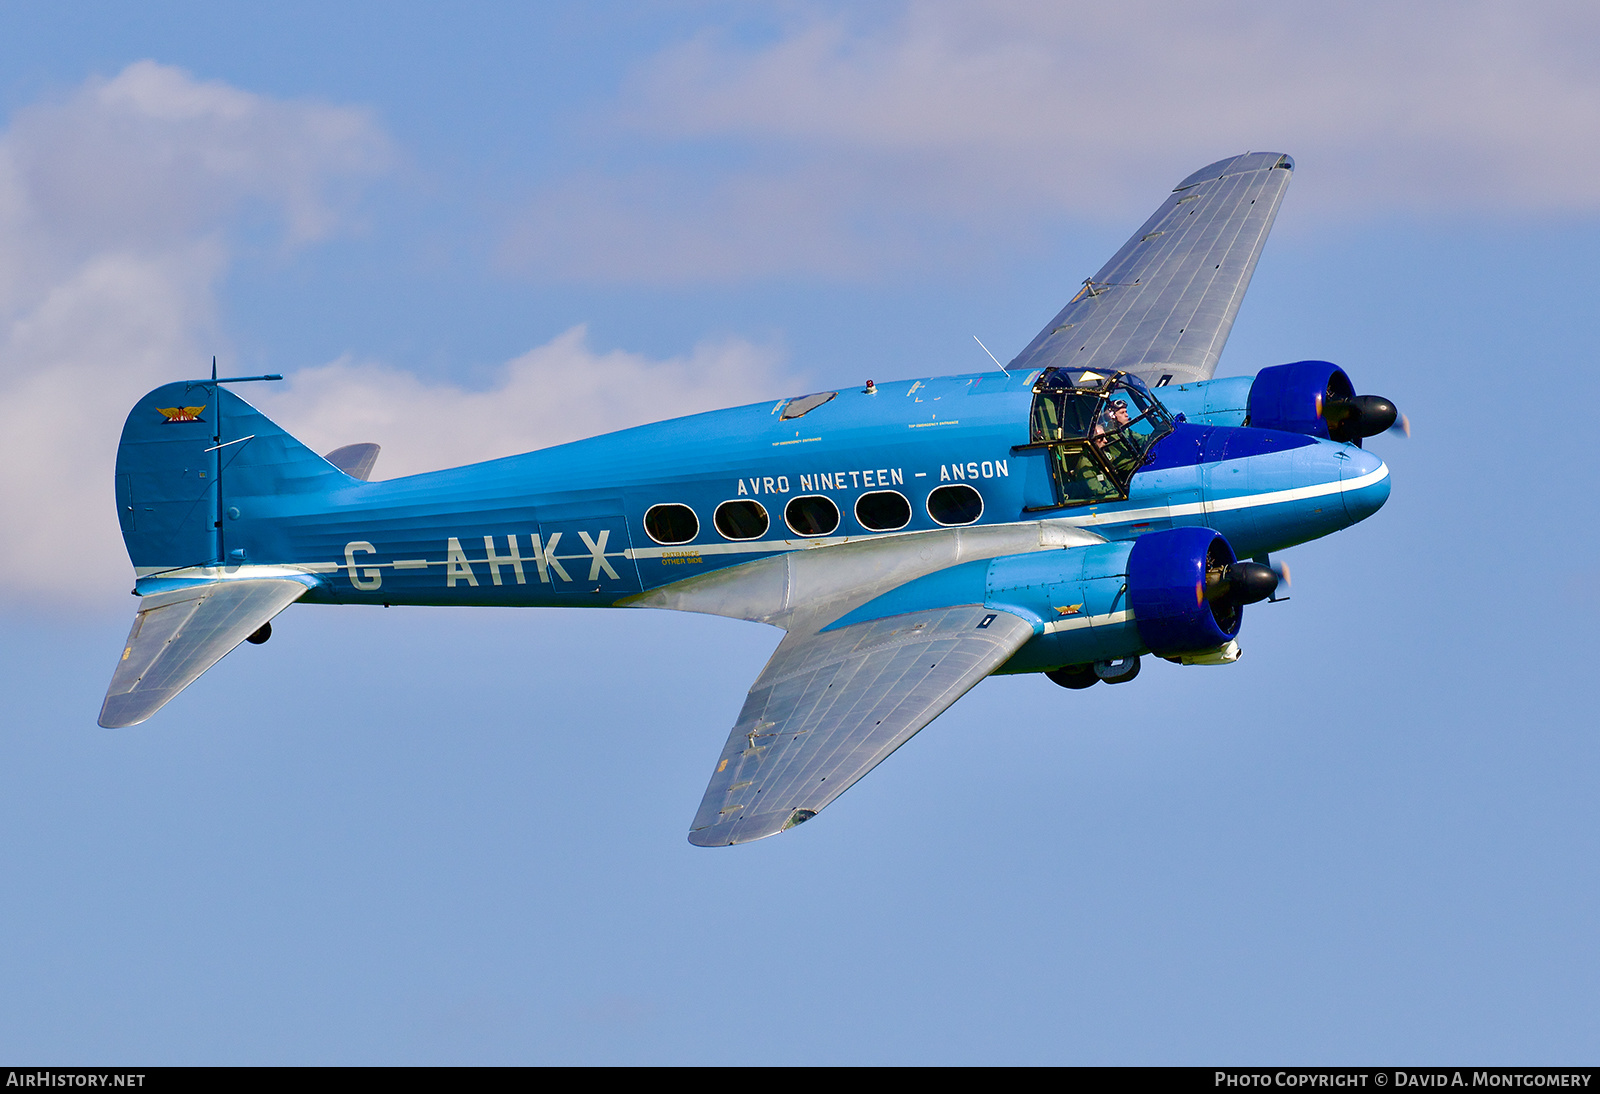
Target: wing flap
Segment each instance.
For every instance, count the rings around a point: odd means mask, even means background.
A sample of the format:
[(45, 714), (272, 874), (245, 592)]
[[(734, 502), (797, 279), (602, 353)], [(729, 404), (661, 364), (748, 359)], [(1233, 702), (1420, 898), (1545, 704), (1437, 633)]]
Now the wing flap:
[(142, 723), (240, 643), (307, 591), (308, 585), (290, 578), (221, 581), (142, 598), (121, 658), (111, 680), (98, 722), (105, 728), (119, 728)]
[(1210, 164), (1182, 181), (1159, 209), (1008, 366), (1015, 371), (1058, 366), (1134, 372), (1152, 385), (1210, 379), (1215, 369), (1292, 174), (1293, 160), (1279, 153), (1251, 153)]
[(1012, 615), (974, 605), (909, 613), (820, 633), (788, 635), (753, 686), (724, 748), (691, 829), (690, 842), (702, 846), (728, 845), (770, 836), (815, 815), (1004, 662), (1033, 636), (1032, 625)]

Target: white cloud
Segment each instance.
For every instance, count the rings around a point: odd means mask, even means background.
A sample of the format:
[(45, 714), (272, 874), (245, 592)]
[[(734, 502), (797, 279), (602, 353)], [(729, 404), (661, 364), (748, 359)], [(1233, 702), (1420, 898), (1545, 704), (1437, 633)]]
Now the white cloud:
[(664, 50), (636, 75), (610, 118), (620, 145), (645, 143), (659, 158), (635, 163), (635, 182), (604, 189), (559, 186), (541, 196), (508, 245), (508, 260), (534, 270), (618, 280), (717, 280), (763, 273), (829, 273), (840, 277), (961, 258), (984, 240), (1012, 242), (1061, 217), (1134, 220), (1194, 167), (1246, 149), (1288, 151), (1303, 167), (1292, 198), (1302, 217), (1319, 223), (1392, 213), (1593, 214), (1600, 206), (1600, 72), (1591, 61), (1600, 43), (1600, 9), (1574, 2), (1305, 5), (1178, 0), (1123, 4), (939, 0), (900, 6), (886, 19), (807, 8), (777, 38), (756, 44), (713, 30)]
[(383, 479), (514, 454), (650, 422), (797, 392), (773, 389), (779, 363), (776, 352), (736, 339), (699, 344), (689, 356), (659, 360), (618, 350), (598, 354), (587, 345), (586, 328), (579, 326), (505, 363), (491, 388), (475, 391), (423, 381), (413, 374), (382, 364), (342, 360), (293, 374), (284, 385), (259, 386), (247, 394), (253, 403), (311, 447), (323, 453), (348, 443), (371, 441), (384, 446), (372, 477)]
[[(0, 605), (115, 605), (132, 580), (115, 515), (112, 480), (117, 441), (129, 407), (150, 388), (202, 369), (202, 345), (226, 344), (216, 313), (217, 284), (230, 267), (229, 232), (265, 213), (280, 221), (283, 245), (295, 248), (348, 225), (360, 187), (391, 160), (386, 135), (366, 113), (346, 107), (275, 100), (142, 61), (109, 80), (91, 80), (66, 99), (22, 110), (0, 138), (0, 403), (9, 409), (0, 437), (0, 574)], [(700, 345), (687, 356), (660, 361), (620, 351), (595, 352), (580, 326), (505, 364), (488, 391), (432, 384), (381, 363), (342, 360), (241, 392), (318, 451), (369, 439), (385, 446), (376, 474), (382, 478), (519, 452), (604, 431), (771, 396), (776, 354), (734, 339)]]
[(113, 78), (91, 80), (67, 98), (21, 110), (0, 139), (0, 402), (8, 411), (0, 434), (0, 503), (6, 534), (0, 541), (0, 599), (94, 599), (124, 588), (129, 572), (115, 520), (110, 473), (123, 418), (138, 395), (202, 361), (201, 345), (218, 343), (214, 289), (228, 265), (227, 229), (254, 206), (280, 217), (286, 246), (326, 236), (343, 221), (340, 188), (380, 171), (389, 156), (385, 136), (364, 112), (343, 107), (272, 100), (147, 61), (132, 65)]

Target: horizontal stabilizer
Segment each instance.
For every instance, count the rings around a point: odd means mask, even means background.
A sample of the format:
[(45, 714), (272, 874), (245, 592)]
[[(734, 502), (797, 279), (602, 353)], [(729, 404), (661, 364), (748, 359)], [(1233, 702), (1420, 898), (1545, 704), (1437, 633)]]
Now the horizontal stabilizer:
[(142, 723), (219, 660), (308, 590), (307, 585), (290, 577), (223, 581), (143, 597), (98, 719), (103, 728), (120, 728)]
[(377, 443), (365, 442), (343, 446), (329, 453), (323, 458), (351, 477), (363, 481), (369, 480), (373, 466), (380, 452), (380, 447)]

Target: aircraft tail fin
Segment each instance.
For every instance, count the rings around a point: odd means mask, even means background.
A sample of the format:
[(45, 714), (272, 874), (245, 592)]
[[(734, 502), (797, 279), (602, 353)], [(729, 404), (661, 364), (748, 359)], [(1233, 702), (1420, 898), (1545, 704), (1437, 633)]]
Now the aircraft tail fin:
[(308, 590), (308, 584), (290, 577), (217, 581), (143, 597), (97, 721), (105, 728), (128, 727), (146, 720), (225, 655), (256, 632)]
[(124, 540), (139, 577), (196, 566), (221, 566), (265, 560), (285, 545), (273, 544), (269, 518), (283, 499), (355, 486), (358, 481), (301, 443), (222, 384), (203, 380), (166, 384), (138, 400), (125, 422), (116, 462), (116, 499)]

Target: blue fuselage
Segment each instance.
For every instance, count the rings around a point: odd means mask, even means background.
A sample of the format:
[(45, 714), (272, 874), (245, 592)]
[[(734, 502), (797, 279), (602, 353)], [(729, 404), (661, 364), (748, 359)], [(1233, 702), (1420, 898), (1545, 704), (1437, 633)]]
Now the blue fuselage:
[[(1029, 447), (1030, 376), (997, 372), (883, 384), (873, 393), (853, 389), (795, 419), (780, 418), (784, 400), (691, 416), (479, 464), (369, 484), (341, 477), (338, 488), (314, 493), (227, 494), (227, 519), (219, 522), (230, 568), (293, 567), (320, 576), (306, 601), (374, 604), (612, 606), (645, 592), (781, 553), (945, 529), (929, 512), (928, 495), (941, 485), (966, 484), (983, 499), (974, 527), (1043, 522), (1081, 528), (1115, 541), (1185, 524), (1222, 531), (1240, 557), (1263, 554), (1328, 534), (1362, 519), (1383, 504), (1389, 489), (1384, 463), (1355, 446), (1262, 429), (1182, 422), (1154, 446), (1124, 501), (1054, 508), (1045, 453)], [(855, 504), (865, 493), (898, 492), (910, 504), (910, 521), (895, 531), (871, 531), (858, 522)], [(827, 535), (798, 535), (785, 521), (785, 506), (802, 496), (825, 496), (838, 506), (839, 526)], [(766, 533), (749, 540), (729, 540), (713, 523), (718, 505), (730, 500), (756, 501), (770, 516)], [(645, 512), (664, 504), (687, 506), (698, 518), (698, 532), (685, 542), (659, 543), (646, 533)], [(156, 591), (189, 575), (141, 565), (140, 592)]]

